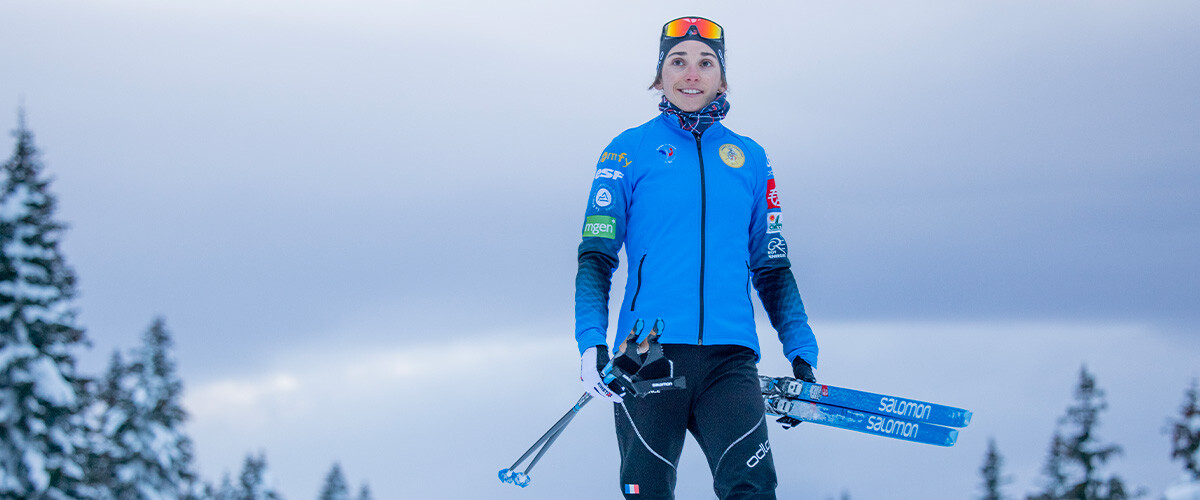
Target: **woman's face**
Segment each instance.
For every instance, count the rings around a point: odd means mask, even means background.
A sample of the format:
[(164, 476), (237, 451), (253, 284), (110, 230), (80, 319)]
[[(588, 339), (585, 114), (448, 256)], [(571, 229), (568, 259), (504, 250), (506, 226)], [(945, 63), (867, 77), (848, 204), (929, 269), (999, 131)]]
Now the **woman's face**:
[(684, 111), (693, 112), (702, 108), (714, 100), (719, 92), (723, 92), (726, 88), (722, 83), (720, 66), (715, 53), (709, 46), (702, 42), (694, 40), (687, 40), (674, 46), (666, 56), (663, 65), (660, 84), (655, 87), (662, 91), (670, 102)]

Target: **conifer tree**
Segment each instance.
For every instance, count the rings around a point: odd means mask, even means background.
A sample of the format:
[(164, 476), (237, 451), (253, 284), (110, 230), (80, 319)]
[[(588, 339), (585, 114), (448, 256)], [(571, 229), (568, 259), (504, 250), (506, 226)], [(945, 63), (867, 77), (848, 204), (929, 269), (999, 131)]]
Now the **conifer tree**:
[(346, 480), (339, 464), (335, 462), (327, 474), (317, 500), (351, 500), (350, 491)]
[(175, 371), (171, 337), (162, 318), (154, 320), (143, 336), (143, 345), (131, 351), (128, 364), (122, 363), (119, 353), (114, 355), (97, 400), (99, 418), (93, 432), (92, 477), (116, 498), (192, 498), (199, 494), (192, 466), (192, 442), (181, 430), (187, 416), (182, 407), (182, 383)]
[(373, 497), (367, 484), (365, 482), (361, 488), (358, 495), (357, 500), (373, 500)]
[(115, 417), (121, 403), (128, 395), (121, 385), (125, 377), (126, 367), (119, 351), (114, 350), (103, 379), (98, 382), (98, 387), (88, 391), (89, 397), (85, 412), (85, 419), (88, 437), (86, 468), (86, 481), (91, 492), (89, 497), (98, 500), (106, 500), (118, 498), (115, 468), (122, 454), (115, 437), (115, 430), (109, 427), (125, 419)]
[(987, 451), (985, 455), (984, 463), (980, 470), (983, 477), (983, 483), (984, 495), (980, 498), (983, 500), (1002, 500), (1007, 498), (1002, 491), (1003, 486), (1011, 480), (1002, 474), (1003, 458), (998, 452), (994, 439), (989, 439)]
[(1172, 422), (1170, 430), (1172, 437), (1172, 458), (1182, 462), (1185, 471), (1193, 481), (1200, 482), (1200, 397), (1197, 379), (1193, 379), (1191, 385), (1185, 394), (1185, 399), (1181, 409), (1179, 419)]
[(75, 351), (87, 343), (82, 329), (77, 326), (74, 308), (75, 276), (60, 251), (59, 243), (66, 226), (55, 219), (56, 201), (50, 190), (32, 134), (26, 127), (22, 110), (14, 135), (17, 140), (12, 158), (3, 165), (3, 177), (0, 181), (0, 498), (84, 498), (84, 429), (80, 413), (87, 380), (76, 372)]
[(1060, 421), (1052, 443), (1049, 457), (1044, 471), (1048, 478), (1046, 491), (1028, 498), (1039, 500), (1122, 500), (1137, 497), (1127, 490), (1123, 480), (1115, 475), (1104, 478), (1100, 470), (1113, 457), (1122, 451), (1116, 444), (1103, 444), (1097, 436), (1100, 413), (1107, 409), (1104, 393), (1096, 384), (1095, 380), (1084, 365), (1081, 369), (1079, 383), (1074, 392), (1074, 404), (1068, 407), (1066, 415)]
[(234, 485), (228, 471), (223, 476), (219, 486), (214, 486), (210, 484), (205, 486), (204, 493), (201, 497), (206, 500), (238, 500), (238, 490)]
[(1063, 452), (1065, 445), (1060, 431), (1055, 430), (1047, 455), (1047, 459), (1042, 469), (1045, 479), (1045, 487), (1042, 492), (1027, 497), (1028, 500), (1055, 500), (1071, 498), (1067, 495), (1068, 488), (1067, 483), (1068, 479), (1064, 470), (1064, 461)]
[(267, 469), (265, 454), (261, 453), (257, 456), (247, 454), (239, 480), (238, 490), (235, 499), (240, 500), (279, 500), (283, 497), (269, 486), (270, 481)]

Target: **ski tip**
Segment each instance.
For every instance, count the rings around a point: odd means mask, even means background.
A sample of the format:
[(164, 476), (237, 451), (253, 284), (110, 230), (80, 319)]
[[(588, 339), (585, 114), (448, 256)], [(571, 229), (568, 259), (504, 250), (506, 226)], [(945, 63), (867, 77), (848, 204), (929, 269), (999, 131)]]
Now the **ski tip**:
[(958, 430), (954, 429), (948, 429), (946, 440), (944, 446), (948, 447), (952, 447), (956, 443), (958, 435)]
[(968, 410), (964, 410), (963, 423), (964, 427), (969, 425), (971, 421), (973, 416), (973, 412)]

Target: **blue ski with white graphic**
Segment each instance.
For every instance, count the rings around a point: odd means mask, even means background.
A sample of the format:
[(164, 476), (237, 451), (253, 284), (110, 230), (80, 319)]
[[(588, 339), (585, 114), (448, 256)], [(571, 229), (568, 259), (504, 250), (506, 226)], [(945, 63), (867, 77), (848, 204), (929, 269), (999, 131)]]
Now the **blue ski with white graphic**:
[(763, 396), (767, 414), (783, 417), (779, 420), (788, 428), (801, 421), (814, 423), (886, 437), (914, 442), (947, 447), (953, 446), (957, 440), (958, 430), (933, 424), (916, 422), (846, 408), (807, 401), (790, 399), (780, 396)]
[(793, 400), (801, 400), (871, 413), (891, 418), (950, 427), (965, 427), (970, 423), (972, 412), (964, 409), (916, 400), (801, 381), (790, 377), (774, 377), (760, 376), (760, 385), (764, 397), (777, 396)]

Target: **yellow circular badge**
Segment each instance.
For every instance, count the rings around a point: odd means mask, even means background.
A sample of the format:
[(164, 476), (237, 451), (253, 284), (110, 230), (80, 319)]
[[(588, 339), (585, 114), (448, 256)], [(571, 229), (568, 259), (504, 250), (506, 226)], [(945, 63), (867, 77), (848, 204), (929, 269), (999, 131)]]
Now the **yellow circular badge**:
[(725, 144), (720, 147), (718, 152), (721, 159), (725, 164), (733, 168), (739, 168), (743, 166), (745, 162), (745, 156), (741, 149), (732, 144)]

